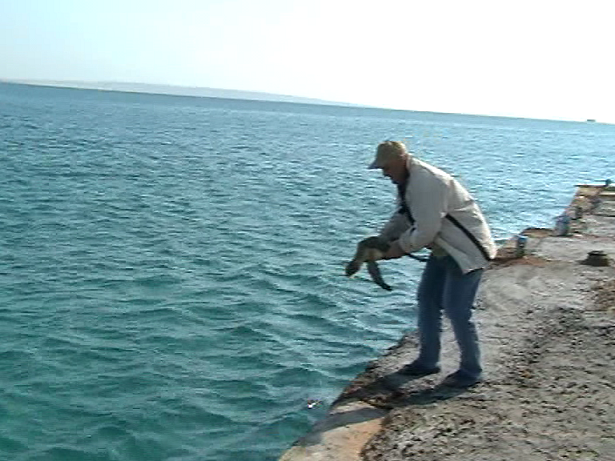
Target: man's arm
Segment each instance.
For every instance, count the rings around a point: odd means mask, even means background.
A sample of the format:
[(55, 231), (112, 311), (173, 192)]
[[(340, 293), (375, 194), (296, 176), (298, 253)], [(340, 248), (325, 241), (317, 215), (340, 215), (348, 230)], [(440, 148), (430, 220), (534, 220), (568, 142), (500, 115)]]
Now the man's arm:
[(389, 242), (396, 241), (400, 236), (408, 227), (408, 223), (405, 217), (396, 210), (391, 217), (388, 222), (384, 225), (379, 234), (379, 238), (384, 241)]

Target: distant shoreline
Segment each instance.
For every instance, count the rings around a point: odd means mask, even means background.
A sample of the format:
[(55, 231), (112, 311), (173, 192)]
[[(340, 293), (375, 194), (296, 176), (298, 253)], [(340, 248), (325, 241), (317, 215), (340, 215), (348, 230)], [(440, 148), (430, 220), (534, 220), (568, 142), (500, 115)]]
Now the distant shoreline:
[(84, 89), (103, 91), (111, 91), (133, 93), (168, 95), (175, 96), (202, 97), (211, 98), (279, 102), (287, 102), (303, 104), (326, 105), (345, 107), (369, 107), (356, 104), (287, 95), (261, 92), (211, 88), (205, 87), (192, 87), (122, 82), (94, 82), (72, 81), (32, 80), (12, 80), (0, 79), (0, 83), (20, 84), (24, 85), (63, 88)]
[(587, 124), (592, 121), (591, 125), (609, 125), (609, 123), (597, 122), (593, 119), (579, 120), (562, 120), (495, 115), (464, 113), (454, 113), (390, 108), (364, 105), (272, 93), (202, 87), (190, 87), (166, 85), (119, 82), (94, 82), (39, 80), (16, 80), (0, 78), (0, 83), (42, 87), (130, 93), (202, 98), (225, 99), (229, 100), (280, 103), (303, 104), (326, 107), (336, 107), (350, 109), (356, 109), (439, 116), (470, 117), (520, 121), (555, 123)]

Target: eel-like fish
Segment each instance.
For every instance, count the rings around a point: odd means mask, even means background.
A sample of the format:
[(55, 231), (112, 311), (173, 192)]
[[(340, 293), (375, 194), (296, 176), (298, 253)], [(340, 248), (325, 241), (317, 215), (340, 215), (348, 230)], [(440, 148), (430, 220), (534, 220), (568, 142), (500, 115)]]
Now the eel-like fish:
[(368, 271), (373, 281), (382, 288), (390, 292), (392, 289), (383, 279), (376, 261), (383, 258), (384, 255), (389, 248), (389, 244), (376, 237), (369, 237), (358, 243), (356, 252), (354, 257), (346, 266), (346, 275), (351, 276), (358, 272), (362, 264), (366, 262)]

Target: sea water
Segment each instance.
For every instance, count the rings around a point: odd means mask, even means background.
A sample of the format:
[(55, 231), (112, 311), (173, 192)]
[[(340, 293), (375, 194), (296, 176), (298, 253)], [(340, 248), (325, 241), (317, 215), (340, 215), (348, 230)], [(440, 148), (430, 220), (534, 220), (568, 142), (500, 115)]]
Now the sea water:
[(382, 264), (383, 275), (394, 291), (382, 291), (363, 274), (353, 280), (343, 277), (343, 265), (353, 254), (357, 240), (373, 234), (394, 210), (394, 187), (377, 172), (366, 169), (380, 140), (404, 140), (417, 156), (454, 174), (476, 197), (498, 238), (506, 238), (529, 226), (550, 226), (572, 197), (575, 183), (598, 182), (615, 175), (615, 127), (601, 124), (542, 121), (321, 106), (92, 91), (0, 84), (0, 460), (102, 460), (272, 461), (319, 418), (348, 381), (415, 325), (414, 293), (422, 265), (408, 258)]

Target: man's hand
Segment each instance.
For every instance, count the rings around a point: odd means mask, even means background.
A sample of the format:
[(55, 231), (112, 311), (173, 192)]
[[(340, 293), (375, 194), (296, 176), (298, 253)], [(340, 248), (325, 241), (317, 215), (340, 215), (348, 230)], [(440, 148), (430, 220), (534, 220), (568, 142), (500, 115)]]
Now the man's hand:
[(390, 244), (390, 248), (389, 249), (385, 254), (383, 258), (384, 259), (396, 259), (401, 257), (405, 255), (406, 254), (402, 249), (398, 241), (395, 241)]

